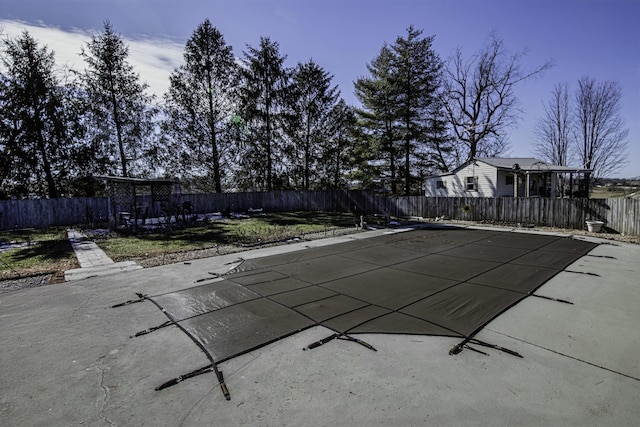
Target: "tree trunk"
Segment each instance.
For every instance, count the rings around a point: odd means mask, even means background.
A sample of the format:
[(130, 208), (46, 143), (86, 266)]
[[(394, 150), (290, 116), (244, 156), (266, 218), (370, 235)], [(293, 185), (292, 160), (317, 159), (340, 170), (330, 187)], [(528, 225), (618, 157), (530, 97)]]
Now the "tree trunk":
[(271, 101), (269, 96), (267, 94), (266, 107), (266, 144), (267, 168), (267, 192), (271, 192), (273, 188), (272, 181), (272, 164), (271, 153), (272, 149), (271, 144), (271, 116), (270, 111)]
[(311, 121), (307, 120), (307, 128), (305, 138), (306, 139), (305, 144), (305, 148), (304, 153), (305, 157), (304, 176), (304, 189), (309, 191), (310, 183), (310, 126), (310, 122)]
[(122, 173), (123, 177), (128, 177), (127, 166), (127, 162), (125, 154), (124, 145), (122, 134), (121, 124), (118, 110), (116, 94), (112, 88), (111, 96), (112, 94), (113, 113), (113, 117), (116, 129), (116, 134), (119, 150), (121, 162), (122, 169)]
[(51, 165), (47, 156), (47, 152), (42, 135), (40, 132), (38, 143), (38, 148), (42, 157), (43, 161), (43, 168), (45, 173), (45, 177), (47, 184), (47, 189), (49, 198), (58, 198), (59, 196), (55, 180), (51, 169)]
[(213, 100), (213, 89), (211, 80), (212, 80), (210, 73), (208, 73), (207, 79), (208, 89), (209, 123), (210, 140), (212, 152), (213, 169), (214, 177), (214, 184), (216, 193), (222, 193), (220, 168), (217, 142), (217, 137), (215, 129), (215, 118)]

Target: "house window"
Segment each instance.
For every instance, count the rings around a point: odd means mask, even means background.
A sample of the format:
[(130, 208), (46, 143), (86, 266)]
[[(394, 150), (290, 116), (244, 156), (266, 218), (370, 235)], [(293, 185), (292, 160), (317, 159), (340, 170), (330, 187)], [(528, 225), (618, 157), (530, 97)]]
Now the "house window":
[(466, 177), (466, 190), (469, 191), (476, 191), (477, 189), (477, 177), (469, 176), (471, 177)]
[(507, 186), (511, 186), (514, 185), (514, 175), (508, 174), (510, 175), (506, 175), (506, 179), (505, 183)]
[(446, 183), (444, 181), (440, 180), (438, 180), (436, 184), (436, 188), (438, 189), (442, 189), (446, 188)]

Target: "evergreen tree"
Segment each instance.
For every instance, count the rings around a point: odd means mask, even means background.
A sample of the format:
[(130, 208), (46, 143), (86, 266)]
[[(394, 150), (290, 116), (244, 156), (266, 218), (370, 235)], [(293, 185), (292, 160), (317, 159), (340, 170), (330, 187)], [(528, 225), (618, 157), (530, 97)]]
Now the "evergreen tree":
[[(422, 176), (426, 176), (426, 173), (449, 172), (449, 167), (454, 161), (455, 143), (453, 139), (449, 134), (449, 126), (445, 116), (443, 108), (441, 108), (442, 103), (439, 99), (433, 106), (433, 111), (431, 116), (426, 119), (426, 133), (424, 139), (426, 144), (418, 151), (417, 156), (418, 160), (417, 164)], [(420, 183), (424, 182), (421, 178)]]
[(398, 184), (402, 185), (401, 193), (408, 195), (420, 188), (421, 181), (427, 172), (446, 169), (445, 161), (452, 150), (451, 142), (447, 135), (447, 127), (441, 95), (442, 62), (433, 48), (433, 37), (422, 37), (422, 31), (409, 26), (406, 37), (398, 37), (393, 45), (384, 44), (378, 55), (367, 67), (371, 76), (358, 79), (355, 84), (356, 94), (363, 106), (359, 114), (367, 139), (361, 153), (379, 153), (377, 161), (367, 160), (369, 172), (381, 169), (379, 178), (385, 187), (390, 184), (391, 193), (398, 194)]
[(360, 154), (365, 156), (361, 158), (361, 166), (371, 165), (371, 162), (377, 159), (382, 161), (382, 165), (378, 164), (376, 168), (371, 168), (370, 172), (379, 173), (378, 177), (361, 177), (366, 181), (381, 179), (390, 183), (392, 192), (397, 194), (397, 183), (396, 179), (397, 167), (397, 141), (401, 139), (401, 131), (398, 125), (397, 117), (398, 113), (398, 92), (393, 77), (393, 52), (385, 43), (380, 52), (367, 67), (371, 76), (359, 78), (355, 83), (355, 93), (363, 108), (357, 111), (360, 118), (360, 125), (363, 131), (360, 139), (367, 146), (361, 147)]
[(249, 131), (243, 133), (243, 147), (236, 157), (242, 168), (238, 171), (238, 181), (241, 187), (270, 191), (275, 188), (284, 186), (284, 160), (286, 148), (283, 144), (283, 127), (286, 114), (287, 98), (290, 87), (290, 71), (284, 67), (285, 56), (279, 54), (279, 44), (263, 37), (258, 48), (248, 46), (244, 54), (244, 63), (241, 71), (242, 81), (240, 88), (240, 111)]
[(297, 173), (293, 174), (301, 177), (302, 188), (306, 190), (310, 189), (312, 185), (312, 177), (319, 178), (317, 171), (322, 153), (327, 143), (331, 114), (339, 97), (338, 87), (331, 85), (332, 76), (312, 60), (302, 64), (298, 64), (292, 75), (292, 88), (290, 96), (290, 112), (287, 122), (287, 134), (292, 138), (292, 162)]
[(317, 172), (320, 177), (321, 188), (344, 188), (346, 183), (344, 180), (345, 176), (354, 164), (354, 143), (355, 139), (354, 135), (356, 122), (356, 118), (354, 109), (346, 104), (341, 98), (333, 107), (330, 113), (326, 137), (327, 141), (323, 148), (321, 157)]
[(231, 47), (227, 45), (221, 33), (206, 19), (196, 30), (186, 44), (184, 56), (185, 64), (174, 71), (170, 78), (170, 88), (165, 97), (167, 118), (163, 127), (168, 135), (172, 138), (174, 158), (177, 162), (179, 171), (190, 177), (211, 177), (213, 181), (212, 190), (221, 193), (226, 159), (232, 143), (232, 136), (229, 127), (232, 122), (236, 99), (237, 71)]
[(407, 30), (407, 38), (398, 37), (392, 48), (393, 54), (391, 58), (392, 80), (392, 86), (397, 92), (395, 113), (398, 124), (402, 141), (397, 150), (402, 153), (403, 162), (402, 171), (405, 195), (411, 194), (414, 178), (411, 174), (430, 165), (424, 161), (427, 157), (428, 142), (435, 143), (441, 140), (444, 134), (443, 121), (438, 119), (443, 117), (443, 111), (438, 100), (440, 85), (442, 61), (432, 48), (434, 37), (421, 38), (422, 31), (417, 30), (410, 26)]
[(95, 168), (97, 173), (114, 172), (119, 167), (122, 177), (131, 176), (132, 168), (134, 173), (144, 171), (144, 156), (150, 142), (148, 138), (153, 134), (153, 118), (156, 112), (152, 105), (153, 98), (145, 93), (148, 85), (139, 81), (139, 75), (134, 72), (133, 68), (127, 61), (129, 50), (122, 37), (113, 30), (108, 20), (104, 25), (104, 31), (90, 40), (80, 52), (88, 67), (81, 76), (86, 94), (86, 108), (90, 115), (92, 136), (88, 142), (99, 158), (105, 160), (109, 164), (97, 164)]
[(4, 189), (12, 188), (13, 195), (25, 195), (33, 193), (54, 198), (58, 197), (69, 172), (69, 142), (65, 119), (64, 93), (56, 76), (54, 54), (45, 47), (39, 47), (37, 41), (26, 31), (16, 40), (5, 39), (1, 59), (7, 73), (1, 76), (0, 89), (0, 152), (2, 152), (1, 178)]

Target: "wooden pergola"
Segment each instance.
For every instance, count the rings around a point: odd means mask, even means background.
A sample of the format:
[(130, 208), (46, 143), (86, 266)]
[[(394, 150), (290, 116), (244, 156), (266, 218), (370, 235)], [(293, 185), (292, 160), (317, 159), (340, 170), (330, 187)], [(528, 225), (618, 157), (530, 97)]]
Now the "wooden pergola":
[(114, 228), (131, 220), (137, 226), (139, 220), (143, 221), (150, 217), (159, 217), (161, 211), (165, 211), (167, 207), (179, 202), (181, 193), (180, 182), (177, 178), (172, 180), (166, 179), (156, 179), (130, 178), (110, 176), (95, 177), (105, 182), (108, 188), (109, 200), (109, 209), (110, 227)]

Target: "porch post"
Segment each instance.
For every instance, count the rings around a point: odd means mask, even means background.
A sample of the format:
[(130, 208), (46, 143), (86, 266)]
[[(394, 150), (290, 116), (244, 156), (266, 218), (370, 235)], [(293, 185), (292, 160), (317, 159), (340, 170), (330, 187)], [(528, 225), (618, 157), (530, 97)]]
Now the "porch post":
[(585, 196), (588, 200), (589, 196), (590, 186), (590, 174), (589, 172), (585, 172), (584, 175), (585, 187), (585, 191), (586, 195)]
[(573, 173), (570, 173), (569, 188), (569, 197), (572, 198), (573, 198)]
[(551, 178), (550, 193), (549, 197), (552, 198), (556, 198), (557, 192), (557, 173), (555, 172), (551, 172)]

